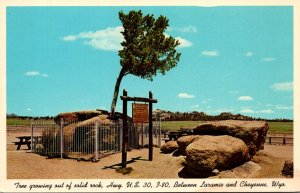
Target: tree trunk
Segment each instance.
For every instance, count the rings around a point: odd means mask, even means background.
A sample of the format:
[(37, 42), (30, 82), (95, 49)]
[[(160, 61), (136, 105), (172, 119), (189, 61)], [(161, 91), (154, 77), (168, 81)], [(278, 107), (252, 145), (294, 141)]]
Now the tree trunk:
[(116, 82), (115, 87), (113, 98), (111, 106), (110, 118), (113, 119), (114, 119), (117, 100), (118, 98), (119, 90), (122, 79), (124, 77), (125, 73), (125, 72), (124, 68), (122, 68)]

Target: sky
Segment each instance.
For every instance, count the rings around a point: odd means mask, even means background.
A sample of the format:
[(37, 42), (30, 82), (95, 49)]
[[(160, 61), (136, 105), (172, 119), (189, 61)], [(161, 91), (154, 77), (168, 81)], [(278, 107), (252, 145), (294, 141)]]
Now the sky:
[[(182, 54), (178, 65), (163, 75), (158, 74), (152, 82), (129, 74), (123, 78), (120, 88), (120, 93), (126, 88), (129, 96), (147, 97), (150, 90), (159, 102), (154, 105), (154, 109), (185, 112), (202, 111), (211, 115), (215, 115), (226, 112), (264, 118), (293, 118), (293, 8), (288, 6), (264, 7), (254, 6), (236, 7), (132, 7), (74, 7), (7, 7), (6, 76), (7, 113), (13, 113), (26, 116), (53, 116), (63, 112), (102, 109), (110, 110), (115, 83), (121, 67), (118, 52), (122, 48), (120, 44), (123, 39), (121, 32), (123, 28), (117, 13), (122, 10), (127, 13), (131, 10), (142, 10), (144, 14), (165, 15), (169, 20), (169, 27), (165, 33), (179, 40), (180, 44), (177, 51)], [(118, 98), (117, 111), (122, 111), (122, 101)]]

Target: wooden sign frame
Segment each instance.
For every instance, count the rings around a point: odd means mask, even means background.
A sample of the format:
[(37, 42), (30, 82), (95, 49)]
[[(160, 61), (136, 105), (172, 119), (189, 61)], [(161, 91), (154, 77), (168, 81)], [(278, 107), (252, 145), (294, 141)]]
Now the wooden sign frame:
[(152, 115), (153, 107), (153, 103), (157, 103), (157, 99), (153, 99), (153, 95), (151, 91), (149, 93), (149, 98), (135, 97), (131, 97), (127, 96), (127, 90), (124, 89), (123, 92), (123, 96), (120, 97), (123, 102), (123, 130), (122, 153), (122, 168), (126, 168), (127, 164), (127, 153), (128, 135), (128, 131), (127, 112), (127, 103), (128, 101), (139, 102), (144, 102), (149, 104), (148, 123), (149, 121), (149, 161), (152, 161), (153, 159), (153, 137), (152, 133), (153, 128)]

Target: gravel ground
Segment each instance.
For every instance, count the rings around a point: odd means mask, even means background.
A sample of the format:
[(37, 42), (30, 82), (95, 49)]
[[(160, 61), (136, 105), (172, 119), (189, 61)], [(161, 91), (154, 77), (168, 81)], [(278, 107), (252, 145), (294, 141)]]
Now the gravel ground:
[[(46, 157), (31, 153), (27, 150), (22, 149), (18, 151), (15, 150), (16, 146), (11, 143), (14, 141), (15, 136), (23, 135), (23, 133), (7, 133), (7, 178), (10, 179), (113, 179), (132, 178), (141, 179), (146, 178), (158, 179), (169, 178), (171, 179), (183, 177), (179, 174), (183, 168), (184, 157), (182, 156), (176, 157), (171, 154), (161, 154), (159, 148), (154, 148), (154, 152), (153, 161), (148, 161), (148, 149), (134, 150), (128, 152), (128, 167), (132, 167), (133, 171), (127, 175), (123, 175), (115, 171), (121, 161), (121, 153), (114, 154), (103, 158), (98, 162), (94, 163), (86, 161), (78, 161), (74, 159), (49, 159)], [(247, 175), (241, 175), (237, 174), (228, 177), (232, 178), (240, 178), (244, 177), (259, 178), (283, 178), (281, 171), (285, 160), (293, 160), (293, 145), (265, 145), (265, 149), (260, 151), (253, 157), (252, 161), (260, 165), (261, 169), (257, 172)]]

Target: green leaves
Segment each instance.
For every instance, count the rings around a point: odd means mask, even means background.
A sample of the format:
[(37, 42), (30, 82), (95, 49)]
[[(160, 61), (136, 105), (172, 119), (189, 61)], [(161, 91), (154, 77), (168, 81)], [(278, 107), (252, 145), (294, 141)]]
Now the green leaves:
[(153, 15), (143, 15), (141, 11), (131, 11), (127, 14), (119, 11), (119, 16), (124, 28), (123, 34), (125, 41), (122, 42), (123, 49), (118, 52), (121, 59), (120, 62), (125, 74), (132, 74), (148, 80), (153, 80), (153, 78), (158, 72), (164, 74), (169, 70), (178, 64), (180, 57), (180, 53), (177, 53), (175, 48), (179, 45), (179, 41), (170, 36), (167, 37), (164, 33), (166, 29), (169, 26), (167, 17), (161, 16), (155, 19)]

